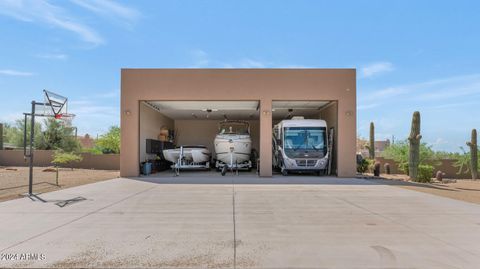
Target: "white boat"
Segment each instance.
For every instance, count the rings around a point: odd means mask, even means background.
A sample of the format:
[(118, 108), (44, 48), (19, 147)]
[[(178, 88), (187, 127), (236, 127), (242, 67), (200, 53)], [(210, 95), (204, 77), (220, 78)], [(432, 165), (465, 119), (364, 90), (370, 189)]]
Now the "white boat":
[[(200, 164), (204, 164), (210, 161), (211, 156), (211, 152), (209, 151), (207, 147), (201, 145), (195, 146), (190, 146), (186, 145), (172, 149), (163, 150), (163, 154), (165, 159), (173, 163), (178, 163), (179, 160), (181, 160), (185, 163)], [(184, 158), (180, 158), (181, 155)]]
[[(250, 135), (250, 130), (249, 123), (244, 121), (225, 120), (219, 123), (219, 131), (215, 138), (214, 143), (217, 162), (216, 163), (217, 170), (225, 167), (232, 169), (245, 168), (249, 169), (253, 166), (250, 160), (251, 154), (252, 141)], [(226, 170), (222, 169), (222, 174), (224, 174)]]

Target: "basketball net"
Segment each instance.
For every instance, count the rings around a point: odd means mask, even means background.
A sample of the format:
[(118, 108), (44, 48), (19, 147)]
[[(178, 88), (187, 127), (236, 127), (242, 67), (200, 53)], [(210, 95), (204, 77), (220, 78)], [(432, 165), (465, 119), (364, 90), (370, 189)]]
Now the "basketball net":
[(67, 113), (63, 113), (55, 115), (55, 119), (60, 121), (60, 122), (64, 127), (68, 127), (70, 128), (72, 127), (72, 123), (75, 116), (75, 114)]

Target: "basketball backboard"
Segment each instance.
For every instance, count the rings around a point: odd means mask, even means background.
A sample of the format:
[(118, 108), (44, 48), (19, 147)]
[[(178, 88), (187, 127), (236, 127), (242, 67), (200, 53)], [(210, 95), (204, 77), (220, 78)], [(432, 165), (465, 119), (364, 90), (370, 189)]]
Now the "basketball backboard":
[(51, 115), (50, 114), (56, 118), (61, 118), (61, 114), (68, 113), (67, 108), (68, 102), (68, 98), (50, 91), (44, 90), (45, 100), (45, 106), (50, 108), (51, 111), (45, 111), (46, 116), (47, 115)]

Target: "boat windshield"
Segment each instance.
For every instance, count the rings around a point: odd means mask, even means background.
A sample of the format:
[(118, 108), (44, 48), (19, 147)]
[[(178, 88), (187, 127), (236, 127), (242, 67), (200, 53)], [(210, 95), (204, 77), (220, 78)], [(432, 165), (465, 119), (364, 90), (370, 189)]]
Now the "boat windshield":
[(248, 135), (249, 133), (249, 127), (248, 123), (236, 122), (222, 122), (221, 124), (220, 122), (219, 134), (233, 134)]
[(326, 127), (284, 127), (284, 146), (285, 150), (294, 150), (292, 151), (301, 150), (309, 150), (320, 151), (325, 154), (326, 150)]

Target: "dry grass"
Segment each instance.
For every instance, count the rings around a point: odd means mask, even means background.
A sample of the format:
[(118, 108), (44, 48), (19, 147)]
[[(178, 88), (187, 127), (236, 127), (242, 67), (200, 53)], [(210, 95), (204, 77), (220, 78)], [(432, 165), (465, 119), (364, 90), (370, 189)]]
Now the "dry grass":
[[(59, 186), (55, 186), (55, 172), (43, 172), (47, 167), (34, 167), (33, 192), (38, 193), (43, 193), (71, 187), (106, 180), (119, 177), (119, 171), (80, 169), (73, 169), (61, 168), (59, 174)], [(28, 192), (28, 167), (0, 167), (0, 201), (4, 201), (21, 197), (21, 195)]]
[(408, 176), (401, 174), (388, 175), (382, 174), (381, 177), (373, 180), (378, 180), (385, 184), (397, 186), (407, 189), (423, 192), (459, 200), (480, 204), (480, 180), (474, 181), (470, 179), (456, 179), (456, 182), (452, 183), (442, 183), (438, 182), (428, 183), (418, 183), (409, 181)]

